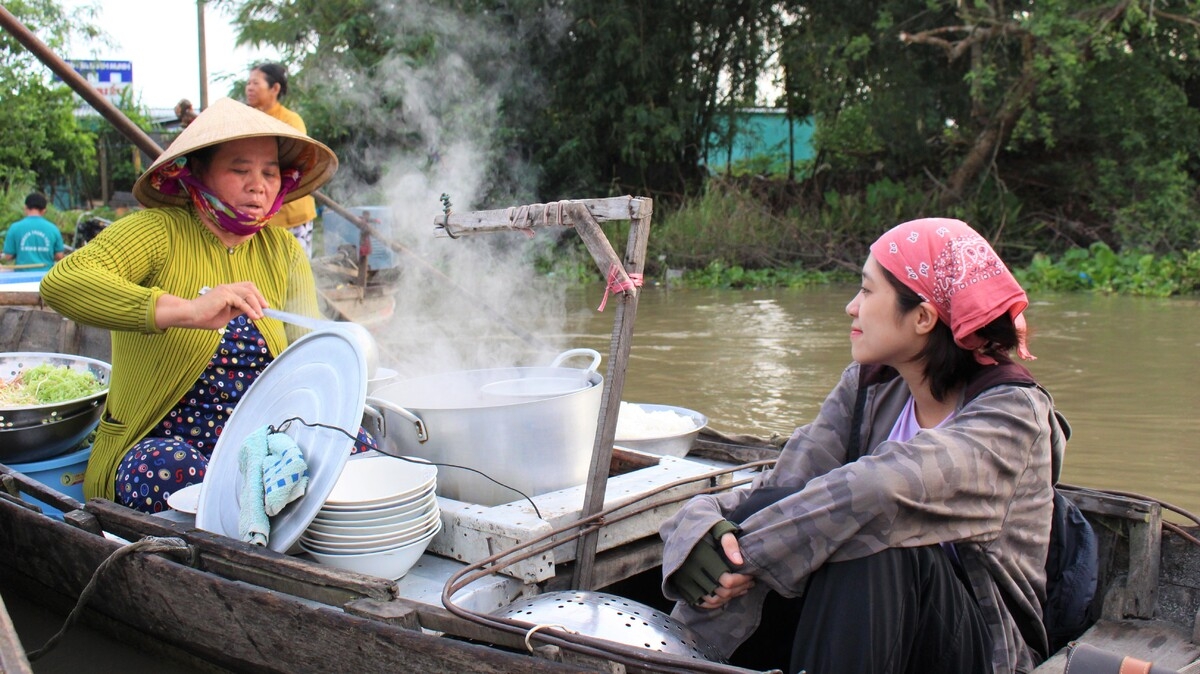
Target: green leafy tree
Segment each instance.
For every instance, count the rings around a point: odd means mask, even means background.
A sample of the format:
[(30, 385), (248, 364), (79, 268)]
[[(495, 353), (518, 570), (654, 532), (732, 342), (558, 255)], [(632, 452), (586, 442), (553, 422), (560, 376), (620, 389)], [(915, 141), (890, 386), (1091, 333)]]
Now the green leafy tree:
[(930, 197), (907, 207), (909, 216), (934, 208), (957, 215), (987, 214), (999, 233), (1011, 217), (1018, 226), (1005, 232), (1034, 247), (1056, 239), (1067, 245), (1105, 239), (1114, 245), (1159, 248), (1194, 244), (1200, 225), (1196, 219), (1200, 110), (1195, 63), (1200, 56), (1200, 4), (1193, 0), (1171, 2), (1050, 0), (950, 2), (946, 0), (890, 0), (868, 3), (816, 2), (791, 3), (784, 31), (783, 57), (789, 107), (818, 117), (816, 181), (844, 192), (862, 190), (881, 179), (897, 180)]
[(602, 189), (674, 197), (694, 189), (704, 175), (699, 163), (710, 135), (719, 130), (718, 116), (737, 107), (751, 105), (759, 98), (758, 77), (765, 69), (771, 45), (777, 41), (776, 3), (759, 0), (719, 2), (612, 0), (570, 0), (558, 3), (564, 24), (555, 39), (539, 40), (527, 45), (535, 71), (541, 75), (541, 88), (524, 95), (512, 105), (534, 103), (528, 122), (519, 124), (523, 146), (528, 148), (545, 174), (541, 189), (554, 199)]
[[(496, 166), (502, 154), (497, 143), (503, 132), (498, 116), (499, 93), (514, 72), (513, 42), (497, 25), (497, 19), (475, 8), (473, 15), (460, 11), (450, 2), (391, 2), (364, 0), (330, 3), (319, 0), (251, 0), (220, 3), (235, 14), (242, 43), (275, 45), (289, 70), (289, 92), (284, 103), (301, 114), (311, 135), (334, 148), (346, 174), (337, 181), (343, 191), (378, 189), (380, 181), (399, 166), (426, 167), (460, 161), (478, 166)], [(495, 168), (478, 180), (483, 191), (494, 189), (502, 174)], [(458, 150), (470, 144), (472, 160), (462, 159)], [(240, 81), (232, 94), (241, 97)]]
[[(6, 31), (0, 34), (0, 93), (4, 112), (0, 116), (0, 181), (7, 185), (25, 183), (52, 187), (68, 183), (73, 176), (90, 166), (95, 154), (94, 135), (79, 126), (75, 113), (75, 100), (70, 90), (51, 79), (49, 70)], [(53, 50), (59, 50), (72, 35), (94, 35), (95, 31), (86, 24), (66, 15), (58, 3), (51, 0), (19, 0), (5, 3), (6, 9)]]
[(496, 0), (408, 2), (352, 0), (334, 5), (316, 0), (225, 0), (221, 4), (235, 13), (242, 41), (279, 47), (294, 73), (296, 96), (289, 106), (299, 109), (313, 135), (332, 145), (355, 176), (369, 183), (378, 179), (386, 156), (403, 153), (443, 162), (465, 137), (474, 140), (492, 170), (483, 181), (489, 192), (528, 193), (544, 198), (615, 192), (683, 193), (703, 176), (698, 160), (718, 109), (754, 99), (772, 28), (774, 3), (758, 0), (714, 3), (575, 0)]
[[(960, 125), (965, 151), (947, 181), (947, 192), (956, 198), (986, 169), (992, 158), (1010, 139), (1056, 143), (1059, 116), (1070, 116), (1088, 102), (1097, 70), (1106, 68), (1108, 76), (1101, 81), (1110, 88), (1114, 79), (1135, 88), (1121, 92), (1127, 102), (1109, 99), (1109, 104), (1130, 105), (1128, 95), (1180, 89), (1182, 70), (1200, 54), (1200, 3), (1186, 1), (1174, 3), (1181, 14), (1165, 10), (1169, 3), (1061, 0), (1014, 2), (993, 1), (962, 4), (951, 22), (922, 22), (915, 31), (901, 31), (898, 39), (907, 44), (939, 47), (950, 63), (962, 62), (973, 112), (969, 124)], [(1151, 76), (1149, 82), (1123, 76), (1132, 71)], [(1153, 67), (1144, 68), (1149, 58)]]
[(1200, 0), (772, 0), (732, 0), (721, 2), (610, 0), (350, 0), (335, 4), (315, 0), (218, 0), (236, 14), (244, 42), (272, 44), (282, 51), (294, 76), (287, 104), (303, 114), (312, 134), (334, 147), (353, 181), (374, 190), (400, 160), (434, 170), (468, 158), (480, 195), (543, 199), (638, 192), (668, 203), (700, 193), (706, 176), (699, 161), (709, 140), (733, 131), (716, 122), (735, 109), (765, 100), (760, 85), (780, 70), (784, 104), (793, 118), (815, 117), (817, 158), (797, 174), (802, 184), (771, 198), (776, 231), (796, 220), (837, 237), (789, 236), (796, 241), (818, 240), (856, 250), (876, 224), (936, 211), (974, 221), (1016, 256), (1105, 240), (1111, 246), (1162, 250), (1195, 245), (1200, 227), (1200, 70)]

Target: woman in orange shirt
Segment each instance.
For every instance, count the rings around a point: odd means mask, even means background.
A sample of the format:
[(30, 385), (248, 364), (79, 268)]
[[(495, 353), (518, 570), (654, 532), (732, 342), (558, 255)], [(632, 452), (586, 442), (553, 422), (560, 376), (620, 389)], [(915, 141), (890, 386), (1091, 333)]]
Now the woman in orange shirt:
[[(282, 105), (279, 100), (286, 96), (288, 86), (286, 68), (279, 63), (261, 63), (251, 70), (245, 87), (246, 103), (306, 134), (306, 126), (300, 115)], [(306, 196), (286, 204), (268, 225), (288, 228), (295, 236), (308, 256), (312, 257), (312, 243), (313, 221), (316, 216), (315, 199), (311, 196)]]

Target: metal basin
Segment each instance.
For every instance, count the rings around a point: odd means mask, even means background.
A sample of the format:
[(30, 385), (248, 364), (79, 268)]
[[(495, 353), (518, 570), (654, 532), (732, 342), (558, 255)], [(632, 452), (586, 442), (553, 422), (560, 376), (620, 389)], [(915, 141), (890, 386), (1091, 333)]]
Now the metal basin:
[(708, 423), (707, 416), (694, 410), (675, 406), (639, 403), (621, 403), (625, 405), (631, 405), (649, 413), (658, 413), (669, 412), (692, 420), (693, 429), (668, 434), (647, 436), (639, 434), (622, 437), (622, 426), (619, 418), (614, 443), (620, 446), (654, 454), (677, 457), (683, 457), (688, 453), (700, 432)]
[(98, 402), (93, 406), (71, 415), (47, 423), (30, 426), (10, 428), (0, 428), (0, 462), (9, 464), (38, 462), (57, 457), (79, 447), (99, 423), (104, 406)]
[(593, 385), (586, 376), (570, 377), (531, 377), (501, 380), (485, 384), (481, 389), (484, 394), (504, 397), (523, 398), (545, 398), (572, 393), (586, 389)]
[(105, 388), (90, 396), (58, 403), (15, 407), (0, 407), (0, 429), (13, 429), (30, 427), (53, 423), (65, 418), (72, 417), (83, 411), (102, 407), (107, 394), (111, 371), (111, 365), (100, 360), (67, 354), (44, 352), (10, 352), (0, 354), (0, 379), (8, 381), (23, 371), (44, 363), (93, 373)]

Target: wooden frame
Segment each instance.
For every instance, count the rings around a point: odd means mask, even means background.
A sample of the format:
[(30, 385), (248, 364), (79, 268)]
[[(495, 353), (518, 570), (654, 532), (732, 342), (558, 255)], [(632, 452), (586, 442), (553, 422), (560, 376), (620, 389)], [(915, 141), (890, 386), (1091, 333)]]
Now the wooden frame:
[[(614, 290), (617, 304), (607, 370), (581, 516), (590, 516), (603, 508), (619, 408), (632, 342), (633, 326), (637, 311), (640, 279), (643, 272), (652, 211), (652, 200), (642, 197), (623, 196), (614, 198), (574, 200), (464, 213), (448, 212), (434, 220), (438, 236), (453, 238), (498, 231), (528, 231), (543, 227), (573, 227), (581, 237), (603, 276), (608, 280), (607, 290)], [(579, 538), (572, 587), (576, 589), (592, 589), (596, 586), (594, 566), (599, 532), (590, 532)], [(631, 226), (623, 261), (619, 258), (601, 229), (600, 222), (630, 220)]]

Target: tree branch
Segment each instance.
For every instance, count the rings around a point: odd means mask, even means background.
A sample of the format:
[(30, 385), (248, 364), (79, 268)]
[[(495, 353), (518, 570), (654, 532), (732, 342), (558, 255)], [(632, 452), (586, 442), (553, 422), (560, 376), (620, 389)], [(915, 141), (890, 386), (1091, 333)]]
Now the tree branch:
[[(953, 62), (974, 45), (986, 42), (994, 38), (1015, 35), (1025, 35), (1028, 31), (1016, 24), (1004, 23), (986, 27), (975, 25), (945, 26), (915, 33), (900, 32), (899, 39), (906, 44), (922, 44), (940, 47), (947, 53), (948, 61)], [(967, 33), (966, 37), (956, 40), (948, 40), (938, 36), (948, 33)]]

